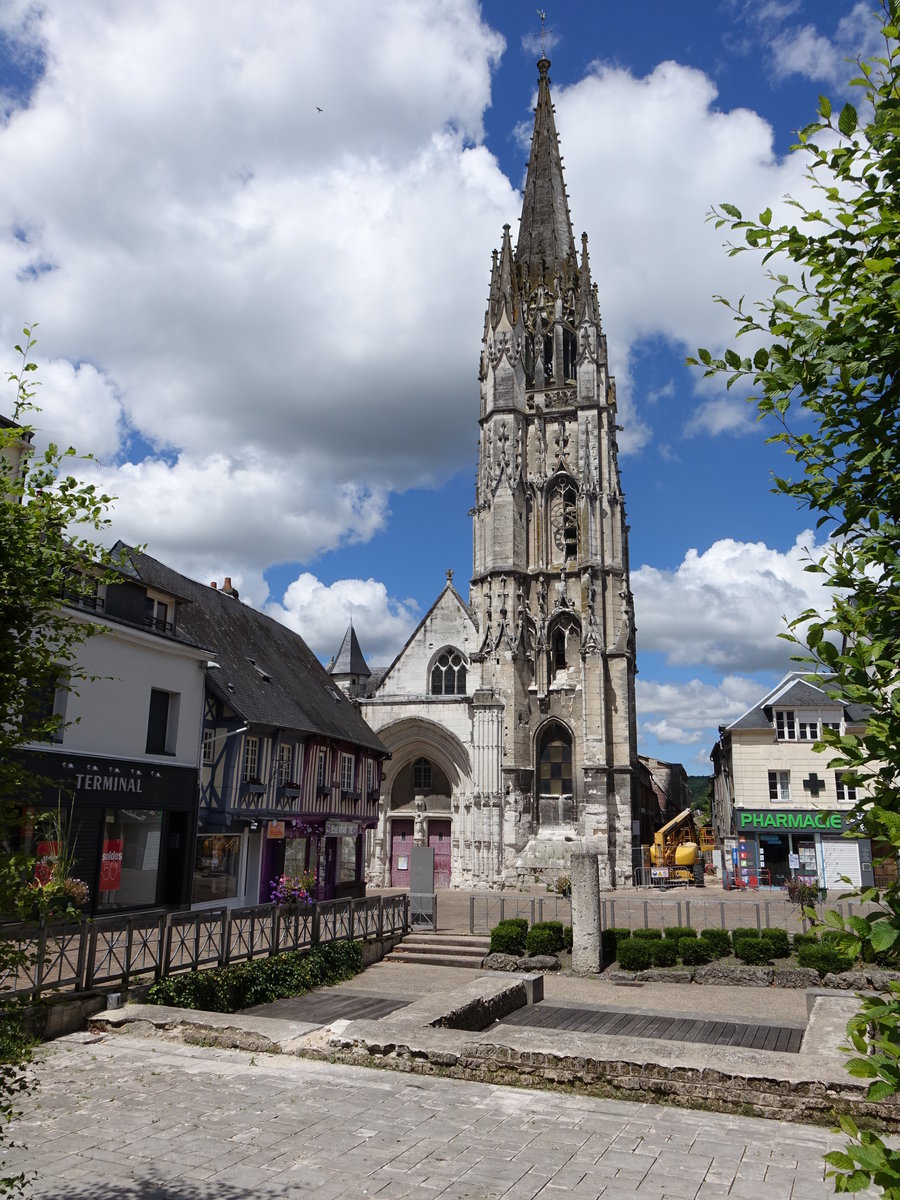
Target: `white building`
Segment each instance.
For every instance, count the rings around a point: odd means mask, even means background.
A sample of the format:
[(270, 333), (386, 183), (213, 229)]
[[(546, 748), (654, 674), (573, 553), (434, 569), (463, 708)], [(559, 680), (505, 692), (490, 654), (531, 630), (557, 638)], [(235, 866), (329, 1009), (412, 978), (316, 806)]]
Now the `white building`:
[(713, 820), (717, 843), (725, 848), (725, 865), (737, 886), (780, 885), (792, 877), (826, 888), (846, 888), (840, 877), (847, 876), (855, 886), (870, 886), (874, 882), (872, 843), (852, 836), (851, 808), (865, 796), (845, 780), (841, 771), (826, 767), (830, 756), (814, 749), (824, 727), (852, 733), (863, 730), (867, 713), (859, 706), (834, 700), (799, 673), (791, 673), (740, 718), (719, 730), (719, 740), (710, 755), (714, 765)]

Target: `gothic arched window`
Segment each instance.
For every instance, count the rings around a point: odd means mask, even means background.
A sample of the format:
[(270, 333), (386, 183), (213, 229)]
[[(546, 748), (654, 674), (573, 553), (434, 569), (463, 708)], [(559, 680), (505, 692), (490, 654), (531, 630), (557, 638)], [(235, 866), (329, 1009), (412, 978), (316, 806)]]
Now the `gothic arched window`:
[(466, 693), (466, 666), (464, 658), (458, 650), (445, 650), (438, 657), (432, 669), (430, 693), (434, 695), (461, 695)]
[(549, 508), (549, 523), (552, 551), (552, 562), (564, 562), (578, 557), (578, 533), (577, 492), (574, 484), (567, 482), (558, 486), (551, 494)]
[(539, 742), (538, 789), (541, 796), (555, 796), (572, 795), (573, 791), (572, 740), (571, 736), (563, 726), (554, 722), (544, 732)]
[(574, 381), (576, 370), (577, 346), (575, 332), (565, 327), (563, 333), (563, 359), (564, 381), (569, 382)]
[(427, 758), (419, 757), (413, 764), (413, 786), (415, 791), (430, 790), (432, 786), (432, 764)]

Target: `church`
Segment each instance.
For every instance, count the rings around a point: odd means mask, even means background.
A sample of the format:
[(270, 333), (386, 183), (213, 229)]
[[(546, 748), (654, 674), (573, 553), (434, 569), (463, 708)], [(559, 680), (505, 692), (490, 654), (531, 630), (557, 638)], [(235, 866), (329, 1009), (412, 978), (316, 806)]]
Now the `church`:
[(630, 885), (652, 820), (639, 801), (635, 705), (635, 637), (625, 511), (617, 460), (616, 399), (585, 235), (575, 247), (550, 90), (549, 61), (541, 57), (532, 142), (516, 243), (507, 224), (493, 259), (480, 366), (479, 456), (473, 519), (473, 571), (467, 600), (460, 595), (449, 571), (446, 585), (395, 660), (384, 672), (370, 673), (352, 625), (329, 669), (392, 754), (383, 775), (377, 826), (367, 834), (367, 880), (371, 886), (409, 886), (409, 850), (414, 844), (434, 847), (436, 887), (508, 887), (540, 881), (551, 884), (566, 874), (573, 849), (599, 852), (602, 887)]

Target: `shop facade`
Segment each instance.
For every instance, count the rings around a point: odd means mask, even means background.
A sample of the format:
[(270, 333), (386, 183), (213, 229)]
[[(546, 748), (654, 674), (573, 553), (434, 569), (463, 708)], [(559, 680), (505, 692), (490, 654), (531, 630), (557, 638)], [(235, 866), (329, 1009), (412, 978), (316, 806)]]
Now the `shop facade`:
[(834, 811), (785, 810), (776, 812), (735, 807), (735, 832), (728, 848), (733, 886), (755, 888), (761, 886), (781, 887), (792, 879), (824, 890), (874, 886), (872, 846), (868, 839), (856, 837), (845, 813)]

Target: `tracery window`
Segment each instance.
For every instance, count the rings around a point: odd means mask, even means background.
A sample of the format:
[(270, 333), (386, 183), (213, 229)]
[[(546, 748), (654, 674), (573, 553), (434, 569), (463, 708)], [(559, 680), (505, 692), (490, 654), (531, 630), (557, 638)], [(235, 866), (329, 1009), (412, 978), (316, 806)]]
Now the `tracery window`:
[(439, 655), (432, 669), (430, 693), (434, 695), (461, 695), (466, 693), (466, 664), (461, 652), (454, 650), (446, 650)]
[(430, 790), (432, 786), (432, 764), (427, 758), (421, 757), (413, 763), (413, 786), (416, 791)]
[(573, 483), (567, 482), (555, 488), (550, 498), (549, 511), (549, 523), (552, 546), (552, 561), (557, 562), (564, 562), (578, 557), (577, 491)]
[(573, 791), (572, 742), (571, 736), (565, 728), (558, 724), (553, 724), (545, 732), (540, 741), (538, 770), (539, 788), (540, 795), (571, 795)]

